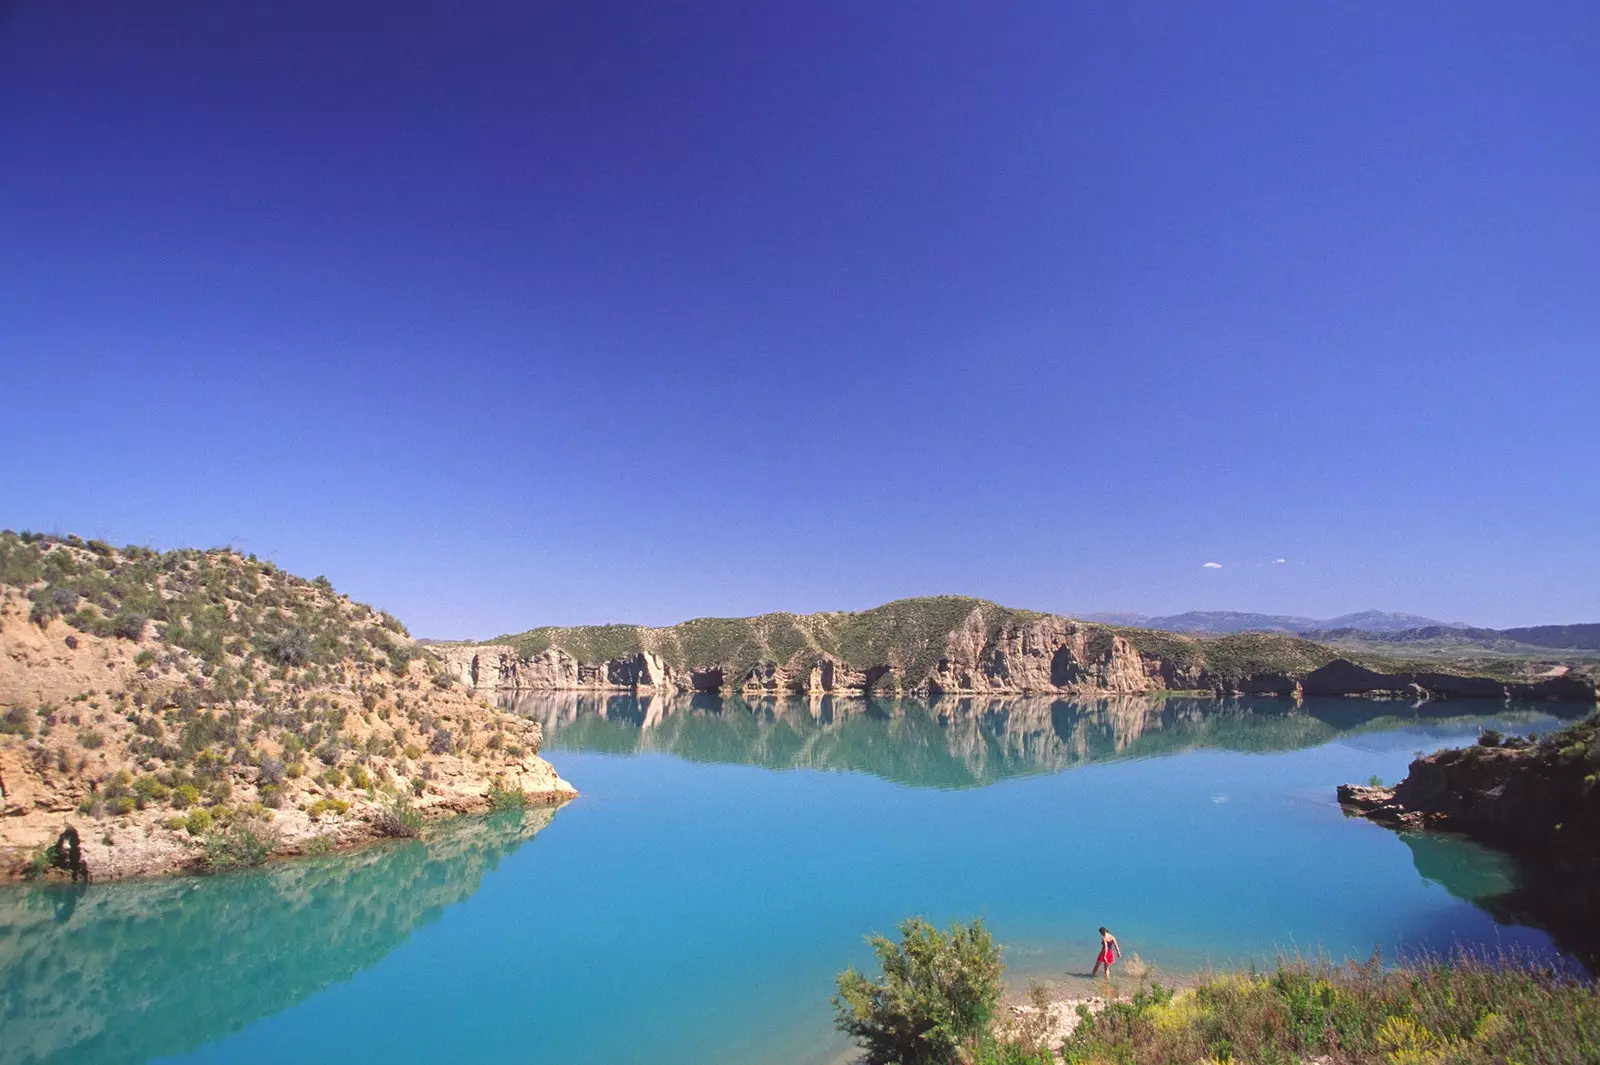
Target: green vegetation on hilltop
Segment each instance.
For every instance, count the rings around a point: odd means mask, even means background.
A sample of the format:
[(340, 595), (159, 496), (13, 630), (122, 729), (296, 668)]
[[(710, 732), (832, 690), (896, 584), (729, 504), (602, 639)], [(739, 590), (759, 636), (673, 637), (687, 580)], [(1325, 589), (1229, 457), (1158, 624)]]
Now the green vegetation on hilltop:
[(1022, 623), (1044, 616), (1038, 613), (1001, 607), (985, 600), (956, 596), (940, 596), (899, 600), (866, 611), (837, 615), (841, 660), (857, 669), (879, 664), (895, 665), (910, 682), (923, 679), (943, 656), (947, 637), (959, 628), (980, 610), (985, 623), (984, 638), (991, 641), (1004, 625)]
[(152, 623), (159, 639), (199, 658), (217, 690), (233, 691), (259, 666), (277, 679), (312, 685), (331, 679), (331, 669), (346, 658), (360, 664), (380, 662), (400, 673), (414, 653), (405, 627), (390, 615), (338, 595), (324, 576), (309, 581), (230, 549), (157, 551), (132, 545), (118, 550), (103, 542), (0, 531), (0, 583), (22, 591), (31, 603), (29, 619), (39, 625), (58, 617), (83, 633), (138, 641)]
[(532, 657), (554, 648), (563, 649), (581, 661), (595, 663), (632, 656), (645, 649), (642, 627), (631, 625), (612, 624), (574, 627), (541, 627), (520, 634), (498, 637), (492, 642), (510, 645), (524, 656)]

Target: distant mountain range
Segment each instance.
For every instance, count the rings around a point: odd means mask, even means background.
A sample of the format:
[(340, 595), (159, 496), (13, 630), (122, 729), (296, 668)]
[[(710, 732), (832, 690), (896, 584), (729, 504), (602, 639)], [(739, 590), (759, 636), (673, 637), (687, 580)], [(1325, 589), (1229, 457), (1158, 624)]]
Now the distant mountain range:
[(1465, 623), (1444, 621), (1407, 613), (1369, 610), (1321, 620), (1306, 617), (1234, 611), (1194, 611), (1168, 616), (1152, 616), (1130, 613), (1102, 613), (1082, 615), (1083, 620), (1108, 624), (1187, 633), (1234, 633), (1250, 631), (1282, 632), (1299, 634), (1317, 631), (1352, 629), (1367, 632), (1395, 632), (1428, 627), (1459, 629), (1469, 628)]
[(1446, 622), (1403, 612), (1363, 611), (1325, 620), (1294, 616), (1233, 611), (1194, 611), (1162, 617), (1131, 613), (1106, 612), (1081, 616), (1082, 620), (1105, 624), (1203, 635), (1248, 632), (1273, 632), (1300, 635), (1310, 639), (1344, 645), (1354, 641), (1400, 644), (1450, 644), (1510, 649), (1509, 645), (1565, 649), (1600, 650), (1600, 623), (1522, 627), (1497, 630), (1470, 626), (1460, 622)]

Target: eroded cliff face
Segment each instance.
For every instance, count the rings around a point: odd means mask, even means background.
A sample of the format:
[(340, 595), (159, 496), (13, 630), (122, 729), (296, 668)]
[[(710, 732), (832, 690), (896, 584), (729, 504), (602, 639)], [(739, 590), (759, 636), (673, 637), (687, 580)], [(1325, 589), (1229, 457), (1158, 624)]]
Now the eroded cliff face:
[(435, 648), (457, 680), (476, 690), (737, 692), (749, 694), (858, 694), (870, 691), (901, 691), (931, 694), (1132, 693), (1162, 690), (1199, 690), (1217, 687), (1203, 670), (1139, 652), (1127, 639), (1105, 628), (1046, 615), (1026, 623), (994, 626), (977, 610), (945, 638), (942, 653), (930, 667), (918, 670), (891, 661), (855, 666), (831, 654), (802, 653), (785, 662), (766, 659), (741, 669), (725, 662), (694, 662), (674, 668), (660, 655), (646, 651), (600, 662), (582, 662), (560, 647), (525, 656), (508, 644), (446, 645)]
[(1165, 691), (1207, 691), (1223, 696), (1268, 695), (1298, 699), (1308, 695), (1375, 695), (1415, 699), (1437, 696), (1594, 700), (1594, 681), (1564, 676), (1525, 685), (1438, 672), (1379, 673), (1340, 658), (1330, 648), (1294, 640), (1283, 655), (1257, 654), (1237, 643), (1218, 657), (1204, 640), (1116, 629), (1056, 616), (1004, 610), (987, 604), (974, 607), (941, 635), (910, 634), (876, 662), (859, 650), (847, 656), (843, 639), (826, 646), (816, 640), (786, 656), (746, 654), (737, 660), (689, 659), (673, 629), (637, 629), (640, 650), (621, 657), (586, 662), (558, 644), (528, 655), (509, 644), (441, 645), (434, 648), (457, 679), (474, 690), (850, 695), (868, 692), (936, 695), (1039, 694), (1105, 695)]

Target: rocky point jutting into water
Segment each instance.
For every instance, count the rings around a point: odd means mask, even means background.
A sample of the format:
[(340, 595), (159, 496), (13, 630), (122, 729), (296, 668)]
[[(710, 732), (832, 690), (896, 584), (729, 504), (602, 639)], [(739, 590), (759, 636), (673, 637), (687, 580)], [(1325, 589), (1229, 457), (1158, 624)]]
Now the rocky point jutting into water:
[(1407, 776), (1393, 788), (1341, 784), (1337, 796), (1348, 812), (1394, 828), (1437, 830), (1463, 834), (1521, 857), (1527, 874), (1523, 886), (1490, 904), (1505, 916), (1544, 926), (1576, 948), (1590, 966), (1600, 963), (1600, 872), (1600, 714), (1532, 742), (1485, 732), (1477, 745), (1421, 756), (1411, 763)]
[(699, 619), (664, 628), (619, 625), (540, 629), (479, 644), (441, 644), (434, 648), (454, 676), (472, 689), (535, 691), (676, 691), (758, 693), (850, 693), (987, 694), (1016, 693), (1116, 694), (1175, 690), (1284, 696), (1349, 695), (1595, 700), (1595, 679), (1557, 666), (1552, 673), (1477, 675), (1365, 655), (1360, 661), (1322, 644), (1282, 634), (1248, 633), (1206, 638), (1088, 623), (957, 596), (902, 600), (860, 613), (772, 614), (743, 619)]

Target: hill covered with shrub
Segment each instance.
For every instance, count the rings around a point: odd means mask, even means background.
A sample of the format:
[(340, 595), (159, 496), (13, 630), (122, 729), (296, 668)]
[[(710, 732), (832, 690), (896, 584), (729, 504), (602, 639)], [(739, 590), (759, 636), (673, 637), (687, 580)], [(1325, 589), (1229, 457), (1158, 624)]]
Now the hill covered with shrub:
[(77, 827), (92, 875), (103, 877), (257, 863), (270, 854), (331, 849), (383, 835), (415, 835), (423, 818), (519, 801), (559, 801), (573, 792), (539, 756), (539, 726), (493, 709), (460, 687), (396, 618), (339, 594), (324, 577), (308, 580), (231, 549), (169, 551), (7, 531), (0, 533), (0, 775), (4, 788), (0, 857), (12, 873), (38, 872), (53, 856), (46, 849), (67, 824)]

